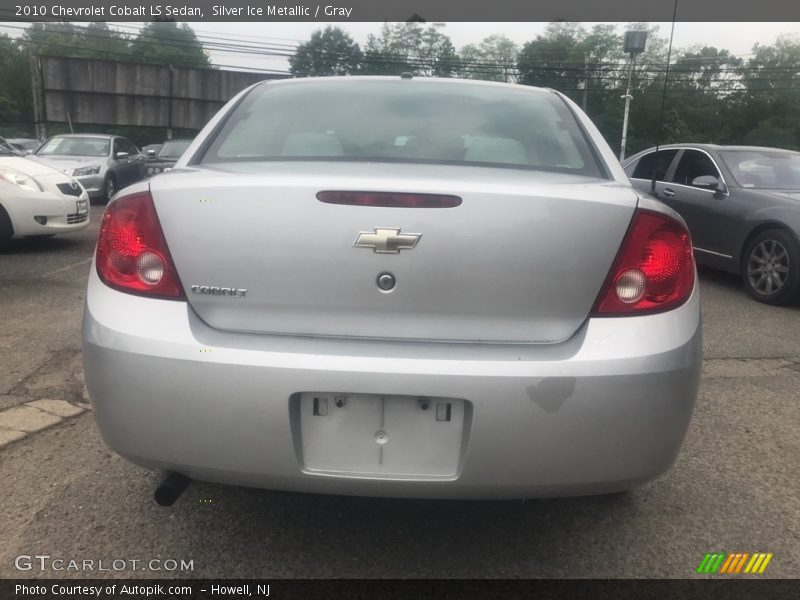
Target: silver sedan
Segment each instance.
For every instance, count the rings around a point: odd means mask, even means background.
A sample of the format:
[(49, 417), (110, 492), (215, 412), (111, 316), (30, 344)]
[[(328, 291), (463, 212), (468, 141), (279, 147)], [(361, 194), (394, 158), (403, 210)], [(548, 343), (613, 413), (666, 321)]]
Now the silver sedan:
[(509, 498), (606, 493), (629, 489), (661, 475), (676, 459), (693, 411), (701, 365), (699, 295), (689, 233), (677, 212), (636, 192), (595, 126), (571, 100), (551, 90), (504, 84), (404, 77), (299, 79), (257, 84), (238, 95), (207, 125), (171, 171), (120, 193), (106, 209), (86, 299), (83, 340), (86, 381), (100, 430), (109, 447), (138, 465), (171, 472), (156, 499), (169, 504), (191, 479), (287, 490), (359, 495), (443, 498)]
[(119, 190), (145, 177), (145, 158), (132, 142), (123, 137), (97, 134), (68, 134), (54, 136), (50, 138), (39, 147), (32, 156), (36, 160), (56, 168), (77, 179), (88, 193), (91, 199), (110, 199)]

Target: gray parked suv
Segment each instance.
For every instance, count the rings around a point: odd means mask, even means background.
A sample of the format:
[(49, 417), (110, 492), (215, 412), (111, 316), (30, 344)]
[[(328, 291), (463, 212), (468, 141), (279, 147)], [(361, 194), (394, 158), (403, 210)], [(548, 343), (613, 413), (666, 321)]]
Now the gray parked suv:
[(145, 177), (145, 157), (134, 144), (127, 139), (119, 136), (96, 134), (67, 134), (54, 136), (41, 145), (32, 156), (38, 160), (59, 169), (78, 180), (87, 191), (91, 199), (109, 199), (119, 190)]

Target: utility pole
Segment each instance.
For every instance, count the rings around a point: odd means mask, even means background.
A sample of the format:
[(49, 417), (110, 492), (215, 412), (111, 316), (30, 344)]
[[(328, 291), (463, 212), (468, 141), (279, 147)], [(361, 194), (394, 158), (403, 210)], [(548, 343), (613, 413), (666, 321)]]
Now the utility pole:
[(630, 54), (630, 60), (628, 81), (626, 94), (621, 97), (625, 99), (625, 104), (623, 120), (620, 153), (620, 161), (624, 160), (625, 156), (627, 132), (630, 106), (630, 102), (633, 98), (631, 94), (632, 75), (634, 68), (637, 54), (644, 52), (647, 35), (647, 31), (626, 31), (624, 38), (624, 51)]
[(32, 102), (35, 137), (40, 141), (44, 140), (46, 136), (46, 126), (44, 120), (44, 113), (42, 93), (42, 84), (40, 59), (31, 47), (29, 51), (29, 57), (31, 84)]
[(587, 104), (589, 81), (589, 64), (588, 53), (584, 53), (585, 61), (584, 81), (583, 92), (583, 97), (582, 108), (585, 113), (587, 109)]
[(175, 68), (172, 64), (168, 65), (169, 79), (169, 93), (168, 104), (167, 127), (166, 134), (167, 140), (173, 140), (173, 105), (176, 96), (175, 85)]
[(630, 102), (632, 99), (631, 91), (632, 75), (635, 62), (635, 54), (631, 53), (628, 82), (627, 87), (626, 94), (621, 97), (625, 99), (625, 104), (622, 129), (622, 133), (620, 155), (620, 161), (624, 160), (625, 155), (627, 132), (629, 116)]

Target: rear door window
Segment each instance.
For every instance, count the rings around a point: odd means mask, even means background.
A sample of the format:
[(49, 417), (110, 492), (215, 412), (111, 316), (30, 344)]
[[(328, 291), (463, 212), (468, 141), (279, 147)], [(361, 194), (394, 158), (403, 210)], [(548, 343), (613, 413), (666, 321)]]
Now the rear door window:
[(646, 154), (626, 167), (625, 171), (628, 176), (633, 179), (641, 179), (652, 180), (654, 168), (655, 169), (657, 181), (664, 181), (668, 170), (679, 149), (667, 149), (665, 150), (659, 150), (657, 157), (655, 151)]

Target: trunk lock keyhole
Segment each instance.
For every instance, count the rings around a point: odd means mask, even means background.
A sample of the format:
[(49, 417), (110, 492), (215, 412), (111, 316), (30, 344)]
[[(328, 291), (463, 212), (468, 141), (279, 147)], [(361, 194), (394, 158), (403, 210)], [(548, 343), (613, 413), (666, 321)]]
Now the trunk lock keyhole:
[(381, 291), (388, 292), (393, 290), (396, 284), (396, 280), (393, 274), (386, 272), (384, 272), (379, 274), (376, 280), (377, 285)]

